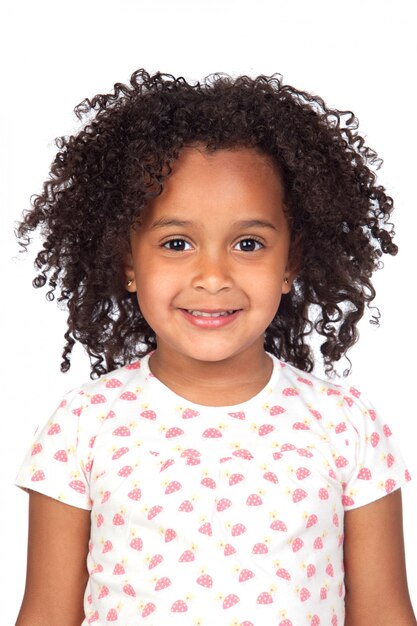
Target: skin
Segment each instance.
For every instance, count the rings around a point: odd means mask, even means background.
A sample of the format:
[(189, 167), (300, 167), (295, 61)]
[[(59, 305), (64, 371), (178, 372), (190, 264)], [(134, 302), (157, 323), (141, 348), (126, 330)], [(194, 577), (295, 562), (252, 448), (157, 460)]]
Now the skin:
[[(290, 233), (285, 214), (280, 176), (267, 157), (251, 149), (221, 150), (208, 155), (202, 149), (186, 148), (176, 163), (163, 192), (151, 205), (140, 227), (132, 231), (131, 252), (124, 265), (126, 281), (133, 281), (127, 289), (137, 293), (141, 311), (157, 335), (157, 349), (149, 361), (153, 373), (178, 394), (194, 402), (215, 406), (239, 403), (249, 399), (265, 386), (271, 373), (271, 363), (263, 348), (263, 333), (275, 314), (282, 296), (290, 290), (297, 270), (297, 261), (290, 253)], [(398, 490), (368, 505), (345, 512), (346, 626), (417, 626), (407, 589), (402, 522), (401, 494)], [(79, 626), (84, 618), (82, 604), (87, 577), (86, 560), (90, 527), (90, 513), (34, 492), (30, 494), (28, 567), (25, 594), (16, 626)], [(240, 310), (231, 324), (217, 329), (195, 327), (184, 315), (182, 309)], [(66, 529), (57, 536), (56, 528)], [(241, 220), (253, 222), (243, 226)]]

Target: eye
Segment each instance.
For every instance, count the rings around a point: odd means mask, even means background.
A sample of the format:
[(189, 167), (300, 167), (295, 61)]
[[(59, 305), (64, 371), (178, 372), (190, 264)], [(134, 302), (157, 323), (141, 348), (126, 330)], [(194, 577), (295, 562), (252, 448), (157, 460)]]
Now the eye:
[(168, 250), (173, 251), (183, 251), (191, 249), (191, 245), (188, 242), (181, 238), (174, 238), (164, 243), (162, 247)]
[(247, 252), (254, 252), (259, 250), (263, 248), (264, 246), (260, 241), (255, 238), (251, 237), (247, 237), (237, 242), (236, 246), (239, 246), (240, 251)]

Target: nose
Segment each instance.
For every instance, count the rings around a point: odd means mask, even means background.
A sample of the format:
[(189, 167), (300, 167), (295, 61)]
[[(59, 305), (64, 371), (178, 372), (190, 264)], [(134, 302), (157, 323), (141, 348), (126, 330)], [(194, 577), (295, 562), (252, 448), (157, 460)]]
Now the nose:
[(192, 279), (192, 288), (199, 290), (203, 290), (211, 294), (215, 294), (223, 290), (230, 290), (233, 285), (233, 281), (230, 269), (230, 264), (226, 254), (222, 254), (218, 252), (200, 252), (195, 262), (194, 271)]

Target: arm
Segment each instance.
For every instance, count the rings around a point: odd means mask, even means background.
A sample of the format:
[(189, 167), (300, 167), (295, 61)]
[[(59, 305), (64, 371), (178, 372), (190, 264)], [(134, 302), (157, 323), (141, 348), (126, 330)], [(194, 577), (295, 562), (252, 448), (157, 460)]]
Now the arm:
[(39, 493), (30, 491), (29, 512), (28, 560), (25, 593), (16, 626), (80, 626), (84, 618), (83, 597), (88, 578), (86, 563), (90, 530), (90, 511), (67, 505)]
[(417, 626), (417, 622), (412, 609), (407, 585), (402, 524), (402, 512), (401, 491), (398, 490), (368, 505), (345, 512), (345, 546), (344, 550), (346, 594), (346, 617), (345, 626), (393, 626)]

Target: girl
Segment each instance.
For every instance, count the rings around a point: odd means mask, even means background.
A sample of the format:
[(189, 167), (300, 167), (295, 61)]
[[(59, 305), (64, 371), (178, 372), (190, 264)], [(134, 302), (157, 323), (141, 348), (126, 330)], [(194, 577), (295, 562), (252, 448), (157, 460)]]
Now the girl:
[(357, 339), (356, 325), (376, 294), (370, 279), (383, 254), (396, 254), (389, 220), (393, 204), (371, 169), (378, 156), (365, 146), (352, 113), (328, 109), (322, 100), (283, 84), (278, 77), (239, 78), (217, 75), (193, 86), (181, 78), (139, 70), (128, 85), (116, 84), (114, 92), (81, 102), (75, 113), (89, 121), (77, 135), (60, 139), (50, 177), (17, 231), (24, 248), (33, 230), (40, 227), (45, 241), (36, 261), (35, 287), (49, 285), (48, 297), (66, 303), (69, 313), (61, 370), (68, 371), (73, 343), (80, 340), (91, 358), (93, 381), (69, 393), (36, 437), (17, 476), (17, 484), (30, 492), (28, 579), (17, 626), (136, 625), (315, 626), (416, 625), (405, 577), (400, 488), (410, 477), (388, 427), (357, 388), (348, 389), (313, 376), (314, 357), (306, 338), (313, 332), (323, 340), (320, 349), (328, 375)]

